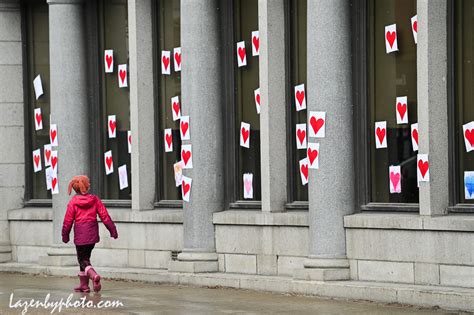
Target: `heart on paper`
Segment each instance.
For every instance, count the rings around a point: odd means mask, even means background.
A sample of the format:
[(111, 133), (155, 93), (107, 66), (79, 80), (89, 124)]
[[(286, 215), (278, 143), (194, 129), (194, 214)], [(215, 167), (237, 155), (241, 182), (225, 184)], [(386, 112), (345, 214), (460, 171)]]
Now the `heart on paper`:
[(416, 143), (417, 145), (418, 143), (418, 133), (417, 129), (414, 129), (412, 133), (412, 136)]
[(51, 150), (45, 149), (45, 155), (47, 160), (49, 161), (50, 159), (51, 154)]
[(113, 62), (113, 57), (110, 55), (106, 55), (105, 59), (106, 58), (107, 67), (110, 68), (111, 66), (112, 60)]
[(37, 168), (39, 166), (40, 158), (40, 156), (39, 155), (35, 155), (34, 158), (34, 162)]
[(122, 83), (124, 83), (126, 76), (126, 71), (124, 70), (120, 70), (119, 74), (121, 79)]
[(115, 132), (116, 125), (116, 121), (110, 120), (109, 122), (109, 126), (113, 135), (114, 131)]
[(55, 142), (56, 134), (57, 136), (57, 131), (55, 130), (51, 130), (51, 131), (50, 133), (52, 142)]
[(468, 140), (472, 147), (473, 145), (474, 147), (474, 129), (467, 129), (465, 132), (465, 136), (467, 140)]
[(184, 183), (184, 181), (182, 185), (183, 193), (185, 195), (189, 192), (190, 188), (190, 184)]
[(386, 38), (391, 48), (393, 48), (393, 45), (395, 41), (396, 37), (396, 31), (391, 31), (393, 32), (388, 31), (386, 34)]
[(244, 62), (244, 60), (246, 52), (244, 47), (239, 47), (238, 50), (238, 54), (242, 63)]
[(314, 133), (315, 134), (319, 133), (318, 132), (324, 124), (324, 120), (322, 118), (316, 119), (315, 117), (311, 117), (310, 121), (310, 125), (312, 126)]
[(429, 166), (429, 162), (428, 161), (424, 161), (420, 160), (418, 162), (418, 167), (423, 178), (426, 174), (428, 170)]
[[(181, 64), (181, 53), (175, 52), (174, 57), (176, 62), (178, 66), (179, 68)], [(165, 68), (167, 67), (166, 65)]]
[(184, 160), (185, 165), (187, 164), (191, 156), (191, 152), (190, 151), (182, 150), (181, 155), (183, 162)]
[(417, 31), (417, 21), (414, 21), (413, 24), (413, 29), (416, 33)]
[(42, 120), (42, 115), (40, 113), (36, 113), (35, 117), (37, 122), (37, 125), (41, 125), (40, 124)]
[(51, 184), (52, 184), (52, 188), (54, 191), (57, 184), (57, 178), (53, 178)]
[(248, 194), (249, 194), (252, 188), (252, 180), (248, 179), (245, 179), (244, 183), (245, 189), (247, 193)]
[(241, 132), (244, 143), (246, 143), (248, 139), (249, 135), (249, 130), (244, 128), (243, 126), (241, 129)]
[(300, 107), (303, 103), (305, 96), (305, 92), (303, 91), (296, 91), (296, 97), (300, 105)]
[(405, 103), (398, 102), (397, 105), (397, 110), (399, 114), (401, 119), (403, 120), (406, 112), (407, 110), (407, 104)]
[(379, 140), (379, 143), (382, 144), (384, 140), (386, 134), (386, 130), (387, 129), (383, 128), (378, 127), (376, 130), (376, 134)]
[(301, 172), (304, 176), (307, 181), (308, 175), (308, 165), (306, 164), (302, 164), (300, 167)]
[(257, 94), (256, 97), (256, 101), (259, 106), (260, 104), (260, 94)]
[(313, 164), (316, 159), (318, 155), (318, 150), (313, 150), (310, 148), (308, 148), (308, 152), (307, 153), (310, 163), (311, 164)]
[(297, 136), (300, 143), (301, 144), (303, 144), (306, 137), (306, 131), (301, 129), (298, 129), (297, 132)]
[(162, 60), (164, 67), (164, 69), (167, 70), (170, 62), (170, 58), (166, 56), (164, 56), (163, 55)]
[(396, 190), (400, 181), (400, 173), (398, 173), (390, 172), (390, 179), (392, 183), (394, 190)]
[(258, 52), (259, 50), (259, 38), (257, 36), (253, 36), (252, 41), (256, 51)]
[(111, 156), (107, 157), (106, 158), (106, 162), (108, 169), (110, 169), (112, 164), (113, 160)]
[(166, 137), (167, 146), (170, 147), (172, 143), (172, 135), (170, 134), (166, 134), (165, 139)]
[(181, 132), (183, 136), (186, 135), (187, 132), (189, 127), (189, 123), (187, 122), (182, 121), (180, 124), (181, 130)]
[(179, 114), (180, 109), (180, 105), (179, 102), (173, 102), (173, 105), (172, 106), (176, 116), (180, 115)]
[(52, 157), (51, 162), (52, 168), (55, 169), (57, 164), (57, 157)]

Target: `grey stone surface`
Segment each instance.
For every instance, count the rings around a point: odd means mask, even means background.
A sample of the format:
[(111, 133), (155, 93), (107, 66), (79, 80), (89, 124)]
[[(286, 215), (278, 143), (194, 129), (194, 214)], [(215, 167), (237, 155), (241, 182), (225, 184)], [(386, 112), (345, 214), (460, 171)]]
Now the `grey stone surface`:
[(198, 273), (213, 272), (217, 272), (218, 268), (218, 261), (171, 261), (168, 268), (169, 272), (188, 273)]
[(18, 262), (23, 262), (38, 263), (39, 259), (39, 257), (43, 256), (47, 256), (47, 252), (49, 247), (43, 246), (15, 246), (16, 251), (15, 255)]
[(49, 5), (50, 74), (51, 98), (50, 102), (52, 123), (57, 124), (58, 132), (58, 174), (59, 194), (53, 196), (53, 229), (48, 232), (53, 234), (53, 244), (62, 245), (61, 234), (61, 229), (67, 205), (70, 198), (67, 194), (67, 189), (69, 182), (73, 176), (83, 174), (89, 175), (89, 124), (87, 94), (87, 69), (84, 14), (82, 4), (78, 3), (71, 4), (56, 3)]
[(278, 273), (277, 255), (257, 255), (257, 274), (264, 275), (277, 275)]
[(449, 161), (448, 142), (448, 98), (447, 67), (448, 53), (447, 28), (448, 5), (446, 1), (439, 0), (435, 1), (421, 0), (417, 2), (417, 10), (419, 27), (417, 49), (417, 71), (419, 142), (419, 154), (428, 154), (430, 174), (430, 182), (421, 182), (419, 190), (420, 210), (420, 215), (438, 215), (445, 214), (449, 201)]
[(25, 174), (25, 166), (22, 162), (18, 164), (0, 164), (0, 186), (5, 188), (12, 187), (23, 188), (24, 186), (25, 178), (24, 180)]
[(285, 157), (287, 153), (286, 114), (287, 110), (286, 97), (286, 66), (285, 41), (281, 39), (285, 31), (285, 2), (281, 0), (259, 0), (258, 5), (260, 53), (259, 60), (259, 77), (261, 101), (260, 124), (261, 172), (262, 211), (269, 212), (284, 211), (287, 200), (287, 162)]
[(182, 114), (190, 116), (191, 141), (183, 141), (187, 143), (192, 143), (193, 157), (193, 169), (187, 169), (183, 171), (184, 175), (193, 179), (190, 198), (190, 202), (184, 204), (184, 250), (208, 252), (215, 252), (215, 246), (214, 227), (212, 223), (212, 214), (217, 211), (222, 211), (224, 207), (224, 174), (223, 109), (221, 96), (222, 90), (222, 83), (220, 79), (220, 40), (219, 13), (216, 0), (205, 1), (181, 0), (181, 43), (182, 55), (181, 90)]
[(0, 126), (24, 126), (24, 118), (23, 114), (24, 104), (19, 102), (17, 103), (0, 103), (0, 109), (2, 113), (0, 117)]
[(145, 251), (145, 266), (146, 268), (150, 268), (167, 269), (170, 261), (171, 261), (171, 251), (147, 251), (149, 250)]
[(52, 222), (39, 222), (17, 221), (10, 221), (10, 234), (11, 244), (14, 245), (39, 246), (51, 246), (52, 242)]
[(299, 226), (308, 227), (308, 212), (296, 212), (274, 213), (270, 213), (258, 211), (251, 211), (229, 210), (220, 212), (214, 213), (213, 218), (213, 223), (219, 225), (256, 225), (279, 226)]
[(415, 283), (414, 268), (414, 264), (412, 263), (391, 262), (377, 261), (370, 261), (358, 260), (358, 279), (362, 281), (396, 282), (403, 283)]
[(226, 272), (230, 273), (251, 274), (257, 274), (257, 259), (256, 255), (249, 255), (229, 254), (225, 254), (225, 266)]
[[(6, 41), (4, 42), (0, 41), (0, 64), (3, 65), (22, 65), (22, 51), (21, 42), (19, 41)], [(2, 13), (0, 11), (0, 17)]]
[(3, 163), (13, 164), (24, 163), (25, 161), (24, 138), (24, 130), (23, 126), (4, 127), (0, 126), (0, 133), (3, 137), (0, 137), (0, 147), (5, 148), (15, 148), (8, 150), (0, 150), (0, 160)]
[(292, 276), (295, 269), (300, 268), (300, 269), (304, 267), (302, 262), (306, 259), (305, 257), (283, 256), (278, 256), (278, 262), (277, 260), (278, 268), (278, 275), (281, 276)]
[(309, 140), (320, 143), (319, 170), (309, 170), (309, 217), (310, 221), (309, 244), (309, 251), (310, 255), (326, 258), (343, 258), (346, 254), (343, 216), (354, 212), (354, 184), (352, 111), (353, 112), (351, 81), (351, 46), (350, 5), (346, 0), (324, 0), (320, 1), (308, 1), (307, 36), (308, 61), (307, 80), (307, 111), (322, 111), (326, 112), (325, 138)]
[(2, 88), (2, 93), (0, 93), (0, 103), (23, 102), (23, 81), (22, 72), (23, 70), (21, 65), (0, 65), (0, 85)]
[(349, 260), (350, 266), (350, 279), (353, 280), (359, 280), (358, 275), (358, 260)]
[(129, 68), (130, 88), (130, 116), (132, 139), (132, 154), (131, 159), (132, 179), (132, 210), (144, 210), (153, 209), (156, 199), (155, 144), (155, 125), (154, 82), (153, 65), (153, 41), (152, 4), (150, 0), (129, 0), (128, 5), (129, 47), (129, 56), (130, 64)]
[(0, 4), (0, 41), (12, 41), (21, 42), (21, 17), (19, 9), (19, 5), (6, 6), (5, 4)]
[(415, 272), (415, 282), (416, 284), (439, 285), (440, 283), (440, 267), (438, 264), (416, 263), (414, 264)]
[(146, 251), (142, 250), (129, 249), (128, 252), (128, 262), (127, 266), (132, 267), (144, 268), (145, 266), (145, 252)]
[(441, 285), (450, 286), (456, 286), (469, 287), (474, 288), (474, 266), (468, 266), (446, 265), (440, 265), (439, 268), (440, 275), (439, 278)]
[(350, 278), (350, 273), (349, 268), (331, 268), (303, 268), (294, 270), (293, 278), (296, 280), (317, 281), (326, 281), (345, 280)]

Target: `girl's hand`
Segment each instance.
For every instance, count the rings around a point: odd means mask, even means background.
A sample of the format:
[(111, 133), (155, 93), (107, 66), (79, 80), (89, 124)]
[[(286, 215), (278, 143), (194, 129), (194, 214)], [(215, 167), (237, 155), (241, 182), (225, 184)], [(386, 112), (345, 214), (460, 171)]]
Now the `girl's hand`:
[(69, 236), (64, 236), (63, 235), (62, 240), (64, 243), (68, 243), (70, 239), (69, 240)]

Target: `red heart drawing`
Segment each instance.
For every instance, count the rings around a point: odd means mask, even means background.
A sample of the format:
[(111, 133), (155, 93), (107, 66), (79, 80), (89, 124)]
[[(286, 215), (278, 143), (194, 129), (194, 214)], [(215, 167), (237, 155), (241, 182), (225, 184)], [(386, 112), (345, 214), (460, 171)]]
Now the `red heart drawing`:
[(176, 116), (178, 116), (180, 110), (180, 106), (179, 102), (173, 102), (173, 105), (172, 106)]
[(53, 191), (55, 189), (57, 182), (57, 178), (53, 178), (52, 181), (52, 185)]
[(302, 106), (302, 102), (304, 101), (305, 96), (305, 92), (303, 91), (297, 91), (296, 93), (296, 97), (300, 105), (301, 106)]
[(243, 138), (243, 142), (246, 143), (248, 139), (249, 135), (249, 130), (246, 130), (246, 129), (242, 127), (241, 129), (241, 133)]
[(110, 120), (109, 122), (109, 126), (112, 134), (114, 134), (114, 133), (116, 126), (116, 121)]
[(166, 134), (166, 136), (165, 136), (168, 147), (170, 147), (172, 143), (172, 135), (170, 134)]
[(425, 178), (425, 174), (427, 173), (429, 166), (429, 165), (428, 161), (422, 162), (424, 161), (420, 160), (418, 162), (418, 167), (423, 178), (424, 176)]
[(404, 119), (404, 116), (407, 110), (407, 104), (405, 103), (401, 104), (403, 103), (398, 102), (397, 105), (397, 110), (402, 120)]
[(252, 40), (253, 42), (254, 48), (255, 46), (255, 51), (258, 52), (259, 50), (259, 38), (255, 36), (254, 36)]
[(314, 116), (310, 118), (310, 124), (312, 127), (315, 135), (316, 134), (317, 134), (321, 128), (324, 124), (324, 120), (322, 118), (316, 119)]
[(245, 57), (246, 52), (244, 47), (239, 47), (238, 49), (238, 53), (241, 60), (241, 62), (243, 62)]
[(385, 137), (386, 132), (385, 128), (382, 128), (382, 129), (378, 127), (376, 130), (376, 134), (379, 140), (380, 144), (382, 144)]
[(297, 136), (299, 140), (301, 145), (302, 145), (304, 140), (305, 140), (306, 135), (306, 131), (301, 129), (298, 129), (297, 132)]
[(414, 21), (413, 25), (413, 29), (417, 34), (417, 21)]
[(181, 53), (176, 52), (174, 55), (175, 60), (178, 66), (179, 67), (180, 67), (181, 61)]
[(110, 68), (111, 66), (112, 60), (113, 62), (113, 57), (110, 55), (106, 55), (105, 59), (106, 57), (107, 68)]
[(108, 169), (110, 169), (112, 164), (113, 160), (111, 156), (107, 156), (109, 157), (106, 157), (106, 162)]
[(190, 184), (184, 183), (184, 181), (182, 187), (183, 191), (183, 195), (185, 195), (189, 192), (190, 188)]
[(251, 191), (252, 187), (252, 181), (248, 179), (247, 178), (244, 182), (245, 189), (247, 193), (247, 194)]
[(165, 71), (168, 68), (170, 59), (169, 57), (164, 56), (163, 55), (162, 60), (164, 67)]
[(308, 165), (306, 164), (302, 164), (300, 168), (302, 174), (303, 174), (306, 180), (308, 177)]
[(412, 133), (412, 136), (416, 142), (417, 146), (418, 144), (418, 133), (417, 129), (414, 129)]
[(396, 38), (396, 31), (390, 32), (389, 30), (386, 34), (386, 38), (389, 43), (389, 44), (392, 49), (395, 40)]
[(52, 168), (55, 169), (56, 167), (57, 161), (57, 157), (52, 157), (51, 164), (52, 164)]
[(256, 101), (259, 106), (260, 104), (260, 94), (257, 94), (256, 97)]
[(36, 113), (35, 117), (36, 119), (37, 125), (40, 125), (42, 119), (42, 115), (40, 113)]
[(313, 150), (310, 148), (308, 148), (308, 150), (307, 154), (310, 161), (310, 164), (313, 164), (318, 155), (318, 151), (317, 150)]
[(188, 162), (188, 160), (189, 160), (191, 156), (191, 152), (190, 151), (182, 150), (181, 155), (182, 158), (185, 164), (186, 166)]
[(400, 173), (396, 173), (392, 172), (390, 174), (390, 179), (393, 185), (394, 190), (396, 190), (397, 186), (398, 186), (400, 179)]
[(45, 152), (46, 160), (49, 161), (49, 159), (50, 161), (51, 151), (46, 149)]
[(120, 70), (119, 74), (123, 85), (124, 82), (126, 77), (126, 71), (124, 70)]
[(469, 130), (469, 129), (465, 131), (465, 136), (466, 138), (469, 142), (472, 147), (474, 144), (474, 129)]
[(132, 142), (131, 134), (128, 138), (129, 143), (131, 144)]
[(51, 130), (50, 132), (51, 142), (53, 143), (55, 142), (56, 134), (57, 136), (57, 131), (55, 130)]
[(40, 160), (40, 156), (39, 155), (35, 155), (34, 157), (34, 161), (37, 168), (38, 167)]
[(187, 122), (181, 122), (181, 131), (183, 136), (185, 136), (189, 126), (189, 123)]

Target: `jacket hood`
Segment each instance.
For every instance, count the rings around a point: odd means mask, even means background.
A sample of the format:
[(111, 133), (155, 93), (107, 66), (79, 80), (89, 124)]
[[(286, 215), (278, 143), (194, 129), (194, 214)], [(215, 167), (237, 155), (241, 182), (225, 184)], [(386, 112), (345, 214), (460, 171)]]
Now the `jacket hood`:
[(85, 194), (87, 195), (76, 195), (72, 198), (71, 202), (75, 204), (77, 207), (82, 208), (90, 208), (95, 202), (96, 197), (95, 196), (90, 194)]

